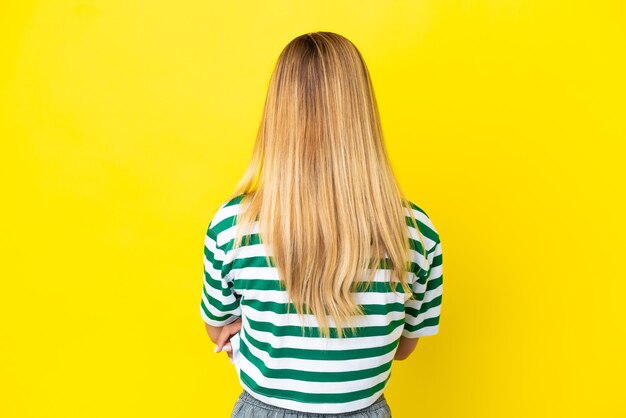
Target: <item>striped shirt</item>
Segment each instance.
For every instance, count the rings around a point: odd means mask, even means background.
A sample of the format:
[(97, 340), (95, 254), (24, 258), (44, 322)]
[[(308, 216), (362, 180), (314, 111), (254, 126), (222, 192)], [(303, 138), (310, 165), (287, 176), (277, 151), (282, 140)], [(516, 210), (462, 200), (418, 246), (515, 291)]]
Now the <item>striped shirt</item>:
[[(210, 222), (204, 241), (204, 277), (200, 307), (201, 318), (209, 325), (220, 327), (242, 318), (242, 329), (231, 337), (232, 358), (241, 386), (255, 398), (277, 407), (312, 413), (345, 413), (368, 407), (383, 393), (390, 379), (392, 362), (401, 336), (412, 338), (432, 335), (438, 332), (442, 291), (442, 251), (439, 235), (425, 212), (412, 202), (410, 209), (404, 206), (411, 245), (411, 269), (407, 273), (407, 280), (416, 298), (410, 300), (398, 283), (396, 289), (399, 294), (393, 293), (388, 270), (378, 268), (374, 277), (375, 284), (366, 292), (355, 292), (355, 301), (364, 307), (365, 315), (357, 318), (357, 331), (354, 335), (346, 328), (346, 338), (339, 339), (330, 316), (331, 340), (320, 338), (314, 315), (305, 315), (308, 321), (302, 334), (300, 319), (279, 280), (275, 267), (268, 266), (265, 259), (266, 251), (258, 236), (258, 221), (253, 225), (251, 243), (232, 251), (237, 226), (235, 216), (242, 208), (242, 194), (221, 205)], [(419, 237), (409, 220), (411, 210), (426, 244), (426, 257), (424, 257)], [(288, 303), (291, 307), (287, 314)]]

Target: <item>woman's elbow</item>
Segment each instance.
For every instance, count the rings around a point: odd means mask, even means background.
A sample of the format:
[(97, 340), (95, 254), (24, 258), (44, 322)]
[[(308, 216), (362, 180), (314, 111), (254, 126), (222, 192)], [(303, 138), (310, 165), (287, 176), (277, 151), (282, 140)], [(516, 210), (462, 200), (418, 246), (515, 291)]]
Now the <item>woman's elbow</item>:
[(396, 352), (394, 356), (394, 360), (404, 360), (408, 358), (415, 349), (419, 338), (411, 338), (401, 337)]

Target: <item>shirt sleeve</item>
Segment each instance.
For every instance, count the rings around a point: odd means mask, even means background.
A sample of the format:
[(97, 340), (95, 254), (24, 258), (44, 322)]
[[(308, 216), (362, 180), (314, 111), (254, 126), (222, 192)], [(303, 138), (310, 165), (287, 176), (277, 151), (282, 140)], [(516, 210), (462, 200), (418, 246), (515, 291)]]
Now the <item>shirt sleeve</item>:
[(429, 265), (427, 273), (422, 276), (418, 275), (412, 285), (414, 297), (405, 302), (405, 325), (401, 336), (409, 338), (415, 338), (437, 334), (439, 327), (440, 311), (442, 299), (443, 281), (443, 275), (442, 252), (441, 242), (437, 239), (436, 243), (427, 254)]
[(233, 290), (234, 283), (228, 274), (224, 274), (224, 262), (226, 255), (225, 251), (217, 245), (217, 234), (209, 227), (205, 236), (204, 251), (204, 276), (201, 301), (200, 306), (200, 313), (204, 322), (215, 327), (220, 327), (233, 322), (241, 316), (240, 297), (242, 297)]

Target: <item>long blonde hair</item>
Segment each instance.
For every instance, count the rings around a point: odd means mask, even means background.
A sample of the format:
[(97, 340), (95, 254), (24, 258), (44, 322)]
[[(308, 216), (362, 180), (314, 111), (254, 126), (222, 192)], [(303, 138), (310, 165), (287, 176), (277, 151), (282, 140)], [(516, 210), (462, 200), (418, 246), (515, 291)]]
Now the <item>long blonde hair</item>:
[[(354, 333), (353, 315), (363, 315), (362, 307), (353, 300), (355, 286), (366, 286), (358, 291), (368, 291), (377, 267), (391, 270), (390, 283), (399, 283), (406, 294), (413, 295), (405, 277), (411, 266), (409, 259), (410, 245), (407, 227), (408, 218), (418, 233), (425, 256), (424, 240), (417, 227), (412, 208), (397, 185), (384, 144), (376, 99), (367, 67), (359, 51), (347, 38), (331, 32), (310, 32), (295, 38), (281, 52), (270, 80), (260, 126), (249, 165), (231, 197), (244, 195), (240, 203), (245, 209), (237, 215), (238, 228), (233, 248), (242, 245), (244, 230), (250, 231), (254, 222), (258, 221), (259, 238), (272, 252), (265, 257), (269, 266), (274, 266), (298, 314), (302, 316), (307, 308), (317, 319), (320, 337), (332, 336), (327, 314), (334, 319), (337, 338), (345, 337), (342, 325), (347, 322)], [(356, 284), (367, 274), (366, 283)]]

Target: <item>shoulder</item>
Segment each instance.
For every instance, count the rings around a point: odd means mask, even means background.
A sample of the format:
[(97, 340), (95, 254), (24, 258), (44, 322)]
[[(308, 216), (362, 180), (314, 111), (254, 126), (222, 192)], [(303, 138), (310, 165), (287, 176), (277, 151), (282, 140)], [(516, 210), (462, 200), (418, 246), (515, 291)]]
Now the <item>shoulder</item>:
[(236, 216), (240, 210), (240, 205), (245, 194), (240, 194), (222, 201), (216, 210), (214, 210), (213, 215), (210, 219), (206, 234), (218, 241), (220, 240), (220, 236), (236, 224)]
[(407, 223), (411, 229), (414, 229), (412, 221), (408, 217), (412, 216), (415, 220), (419, 231), (427, 240), (427, 251), (429, 251), (435, 247), (440, 241), (440, 237), (438, 231), (431, 218), (422, 207), (418, 205), (414, 202), (408, 199), (407, 200), (409, 207), (405, 207), (405, 212), (407, 215)]

